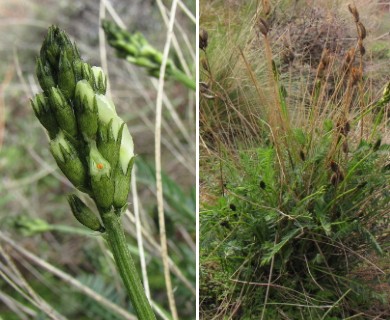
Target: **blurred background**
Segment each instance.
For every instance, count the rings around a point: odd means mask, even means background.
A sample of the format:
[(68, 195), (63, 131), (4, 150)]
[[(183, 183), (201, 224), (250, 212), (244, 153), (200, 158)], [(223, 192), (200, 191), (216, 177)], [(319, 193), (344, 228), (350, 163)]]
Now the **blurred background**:
[[(133, 312), (105, 244), (99, 236), (88, 231), (73, 218), (65, 197), (73, 189), (58, 169), (49, 151), (46, 134), (34, 115), (29, 101), (40, 89), (35, 74), (35, 61), (48, 27), (54, 24), (65, 30), (76, 43), (84, 60), (93, 65), (101, 66), (108, 72), (111, 95), (120, 116), (127, 122), (135, 144), (137, 177), (129, 201), (129, 211), (123, 219), (134, 259), (139, 262), (139, 252), (134, 223), (134, 209), (139, 210), (143, 229), (142, 235), (147, 275), (152, 299), (161, 318), (170, 319), (160, 253), (155, 180), (154, 139), (154, 125), (158, 79), (150, 78), (145, 71), (117, 57), (114, 50), (108, 46), (104, 33), (99, 27), (102, 17), (122, 25), (130, 32), (140, 31), (156, 49), (163, 51), (172, 1), (132, 1), (116, 0), (108, 1), (0, 0), (0, 173), (0, 319), (131, 319)], [(195, 94), (179, 83), (166, 80), (164, 88), (162, 130), (162, 156), (164, 199), (171, 273), (178, 312), (181, 320), (195, 317)], [(180, 68), (184, 64), (195, 79), (195, 1), (179, 1), (175, 17), (175, 40), (171, 46), (170, 57)]]

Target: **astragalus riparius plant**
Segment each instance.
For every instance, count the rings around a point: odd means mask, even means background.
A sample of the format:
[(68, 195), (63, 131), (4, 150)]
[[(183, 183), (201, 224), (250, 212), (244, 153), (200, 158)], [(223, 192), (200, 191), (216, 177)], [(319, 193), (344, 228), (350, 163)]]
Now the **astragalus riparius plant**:
[(43, 92), (36, 95), (32, 100), (32, 106), (37, 117), (48, 133), (50, 140), (50, 149), (60, 169), (73, 185), (80, 191), (87, 194), (96, 204), (98, 215), (91, 209), (75, 194), (68, 196), (68, 201), (74, 215), (78, 221), (91, 230), (100, 232), (109, 244), (119, 271), (139, 319), (156, 319), (147, 299), (126, 243), (121, 220), (121, 213), (126, 210), (134, 156), (132, 138), (125, 123), (117, 114), (113, 102), (106, 97), (107, 78), (100, 67), (92, 67), (81, 59), (76, 45), (72, 43), (66, 33), (55, 26), (50, 27), (42, 45), (36, 65), (36, 73)]
[[(201, 134), (205, 140), (200, 166), (206, 169), (204, 176), (206, 194), (200, 214), (200, 309), (204, 318), (281, 319), (379, 319), (385, 314), (373, 309), (387, 310), (387, 294), (356, 272), (361, 268), (372, 274), (377, 274), (376, 282), (387, 281), (386, 269), (376, 262), (386, 258), (389, 201), (389, 153), (384, 116), (389, 98), (387, 86), (378, 103), (365, 70), (365, 28), (354, 5), (349, 7), (357, 27), (357, 40), (347, 47), (345, 56), (319, 42), (321, 50), (317, 62), (310, 65), (303, 61), (296, 48), (291, 53), (296, 62), (281, 60), (277, 45), (280, 33), (286, 33), (276, 15), (267, 18), (258, 7), (259, 1), (252, 1), (236, 15), (224, 9), (223, 2), (214, 5), (214, 15), (202, 25), (211, 32), (201, 34), (201, 79), (204, 83), (200, 101)], [(313, 33), (306, 26), (297, 32)], [(218, 17), (229, 17), (229, 22), (220, 22)], [(310, 53), (310, 61), (314, 61), (316, 50)], [(243, 18), (244, 12), (251, 12), (251, 16)], [(300, 20), (306, 20), (294, 12)], [(305, 37), (304, 47), (309, 43)]]

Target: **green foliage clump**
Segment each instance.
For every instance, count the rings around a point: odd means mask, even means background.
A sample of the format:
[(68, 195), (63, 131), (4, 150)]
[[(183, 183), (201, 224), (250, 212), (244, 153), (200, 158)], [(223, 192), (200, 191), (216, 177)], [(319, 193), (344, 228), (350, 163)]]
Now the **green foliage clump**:
[[(333, 305), (331, 313), (337, 317), (345, 317), (360, 295), (369, 293), (368, 288), (356, 279), (350, 278), (351, 269), (361, 258), (361, 252), (373, 250), (382, 255), (383, 250), (375, 235), (384, 229), (385, 210), (389, 197), (389, 191), (386, 184), (390, 177), (389, 172), (383, 161), (385, 155), (390, 149), (388, 145), (378, 147), (363, 141), (351, 152), (342, 169), (344, 178), (336, 184), (332, 181), (333, 169), (326, 165), (326, 155), (320, 149), (330, 147), (326, 134), (319, 143), (321, 147), (308, 156), (296, 162), (290, 167), (288, 183), (281, 183), (274, 146), (262, 147), (240, 153), (238, 161), (240, 169), (232, 170), (226, 186), (226, 196), (216, 205), (201, 214), (202, 257), (217, 256), (226, 280), (233, 278), (242, 282), (241, 286), (255, 286), (251, 293), (243, 299), (242, 303), (247, 306), (249, 315), (252, 311), (253, 294), (261, 305), (265, 298), (267, 284), (270, 280), (269, 305), (277, 304), (280, 310), (287, 313), (295, 306), (308, 316), (307, 309), (314, 308), (313, 314), (322, 315)], [(203, 287), (211, 282), (204, 279)], [(362, 301), (367, 302), (368, 296)]]

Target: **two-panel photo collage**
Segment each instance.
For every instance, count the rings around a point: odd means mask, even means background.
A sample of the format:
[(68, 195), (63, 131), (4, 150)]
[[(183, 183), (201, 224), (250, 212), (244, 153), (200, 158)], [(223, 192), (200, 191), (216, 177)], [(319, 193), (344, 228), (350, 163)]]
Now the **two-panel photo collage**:
[(0, 320), (390, 320), (390, 0), (0, 0)]

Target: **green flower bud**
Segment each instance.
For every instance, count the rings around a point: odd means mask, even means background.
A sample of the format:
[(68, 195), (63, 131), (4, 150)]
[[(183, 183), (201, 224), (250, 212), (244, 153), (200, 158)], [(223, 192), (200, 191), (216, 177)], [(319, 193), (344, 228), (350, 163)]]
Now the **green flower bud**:
[(61, 129), (68, 133), (71, 136), (76, 137), (78, 133), (76, 119), (72, 108), (67, 101), (59, 89), (52, 87), (49, 92), (49, 99), (52, 111), (53, 110), (58, 123)]
[(46, 35), (43, 41), (40, 51), (40, 58), (41, 56), (44, 60), (45, 59), (46, 51), (51, 45), (53, 42), (54, 44), (54, 28), (57, 28), (54, 26), (50, 26), (52, 27), (49, 27)]
[(56, 38), (56, 41), (61, 49), (61, 53), (65, 53), (69, 60), (70, 61), (81, 58), (77, 48), (75, 44), (72, 44), (71, 39), (70, 41), (69, 37), (65, 31), (61, 30), (60, 29)]
[(93, 88), (94, 85), (94, 78), (92, 70), (91, 65), (85, 62), (84, 62), (81, 69), (82, 78), (88, 81)]
[(159, 66), (155, 63), (153, 63), (150, 59), (141, 56), (141, 57), (134, 58), (128, 57), (127, 58), (128, 61), (142, 67), (151, 68), (159, 68)]
[(91, 145), (89, 157), (89, 171), (91, 178), (91, 183), (94, 199), (96, 203), (100, 208), (107, 209), (112, 205), (113, 201), (114, 187), (113, 183), (111, 179), (111, 167), (108, 161), (101, 155), (96, 146), (93, 142)]
[(81, 58), (81, 56), (77, 46), (76, 45), (75, 41), (73, 44), (73, 51), (72, 49), (73, 54), (73, 58), (70, 60), (76, 60)]
[[(161, 65), (162, 63), (163, 58), (163, 54), (160, 52), (156, 51), (154, 55), (150, 57), (156, 64)], [(171, 61), (169, 60), (168, 59), (166, 67), (170, 68), (171, 66)]]
[(76, 60), (73, 65), (74, 75), (75, 73), (75, 79), (78, 81), (83, 80), (87, 80), (93, 88), (94, 84), (94, 78), (91, 66), (87, 63), (82, 61), (83, 60)]
[(68, 99), (73, 99), (75, 88), (76, 83), (75, 80), (75, 76), (72, 67), (71, 63), (69, 60), (65, 51), (63, 51), (60, 56), (59, 64), (59, 68), (58, 85), (59, 88), (67, 100)]
[(77, 47), (75, 43), (71, 44), (73, 43), (69, 42), (69, 45), (62, 49), (63, 51), (71, 62), (76, 60), (80, 60), (80, 54)]
[(132, 157), (127, 167), (126, 171), (122, 171), (122, 167), (119, 163), (116, 172), (115, 170), (114, 185), (114, 195), (113, 206), (117, 209), (121, 208), (127, 204), (127, 200), (130, 189), (130, 185), (132, 169), (134, 162), (135, 157)]
[(119, 54), (123, 56), (125, 55), (120, 53), (125, 52), (127, 56), (128, 55), (132, 56), (137, 55), (138, 51), (137, 47), (134, 45), (129, 43), (124, 40), (116, 40), (112, 41), (109, 41), (109, 44), (113, 47), (117, 49), (118, 54)]
[(49, 29), (42, 46), (40, 54), (43, 59), (48, 61), (57, 72), (58, 70), (60, 57), (63, 53), (68, 57), (69, 61), (80, 58), (79, 53), (75, 45), (73, 45), (69, 38), (67, 34), (56, 26), (49, 27)]
[(77, 119), (78, 127), (80, 131), (83, 135), (85, 139), (94, 139), (96, 135), (98, 128), (98, 111), (97, 106), (95, 100), (95, 94), (91, 86), (87, 80), (82, 80), (77, 82), (76, 86), (75, 95), (75, 111), (77, 115)]
[(90, 208), (86, 206), (82, 200), (80, 198), (73, 194), (74, 195), (69, 195), (67, 198), (73, 214), (78, 221), (86, 227), (94, 231), (98, 231), (103, 232), (104, 228), (95, 214)]
[(52, 154), (55, 159), (57, 164), (61, 170), (64, 174), (74, 186), (80, 190), (85, 192), (87, 184), (87, 171), (80, 158), (76, 150), (72, 144), (66, 139), (64, 134), (61, 130), (55, 139), (50, 142), (50, 150)]
[[(131, 37), (132, 42), (135, 43), (140, 47), (148, 45), (148, 42), (144, 36), (144, 35), (138, 32), (136, 33), (134, 33)], [(124, 32), (128, 33), (125, 31), (124, 31)]]
[(52, 67), (57, 68), (58, 64), (59, 57), (61, 50), (57, 38), (58, 38), (58, 34), (61, 30), (56, 26), (51, 26), (48, 30), (48, 32), (41, 48), (40, 55), (43, 60), (47, 60), (51, 65)]
[(51, 87), (55, 87), (56, 86), (55, 81), (52, 75), (52, 71), (49, 65), (48, 64), (44, 64), (41, 58), (37, 58), (36, 63), (36, 72), (39, 83), (41, 87), (45, 92), (49, 91)]
[(123, 122), (120, 128), (118, 134), (117, 139), (115, 139), (112, 127), (113, 120), (112, 118), (108, 124), (100, 122), (96, 141), (98, 149), (102, 156), (109, 161), (112, 168), (116, 168), (119, 158), (120, 148), (123, 129), (125, 124)]
[(55, 40), (58, 45), (63, 49), (67, 47), (72, 46), (72, 42), (70, 40), (68, 35), (64, 31), (57, 27), (58, 29), (57, 33), (55, 35)]
[(92, 70), (94, 82), (94, 87), (97, 93), (105, 95), (104, 94), (106, 93), (107, 83), (107, 79), (102, 69), (102, 68), (94, 66), (91, 68)]
[(75, 77), (76, 85), (77, 83), (77, 82), (84, 79), (82, 75), (82, 70), (84, 62), (80, 59), (75, 59), (72, 66)]
[(39, 93), (31, 100), (31, 104), (35, 114), (38, 119), (48, 132), (51, 139), (54, 139), (57, 134), (59, 130), (57, 121), (49, 106), (48, 102), (46, 98), (43, 93)]
[(105, 31), (106, 35), (109, 41), (110, 40), (120, 39), (124, 39), (127, 41), (131, 40), (130, 39), (130, 34), (124, 30), (123, 30), (118, 26), (114, 23), (110, 21), (105, 20), (102, 22), (102, 26)]
[(139, 55), (142, 56), (146, 57), (150, 59), (155, 60), (155, 56), (157, 55), (161, 55), (162, 57), (162, 54), (154, 49), (153, 47), (148, 44), (143, 46), (140, 49)]

